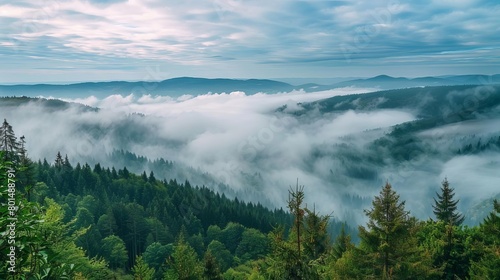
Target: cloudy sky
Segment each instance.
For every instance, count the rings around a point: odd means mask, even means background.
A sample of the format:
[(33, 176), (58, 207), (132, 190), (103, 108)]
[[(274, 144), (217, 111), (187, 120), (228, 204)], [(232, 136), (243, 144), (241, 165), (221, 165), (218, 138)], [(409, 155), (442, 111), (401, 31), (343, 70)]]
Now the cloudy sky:
[[(500, 3), (496, 0), (434, 0), (412, 1), (400, 0), (342, 1), (312, 0), (308, 1), (290, 0), (167, 0), (43, 0), (0, 0), (0, 83), (60, 82), (69, 81), (126, 80), (156, 80), (183, 76), (246, 78), (330, 77), (364, 77), (382, 74), (413, 77), (418, 76), (474, 73), (491, 74), (498, 72), (500, 57)], [(147, 69), (160, 69), (154, 74)]]

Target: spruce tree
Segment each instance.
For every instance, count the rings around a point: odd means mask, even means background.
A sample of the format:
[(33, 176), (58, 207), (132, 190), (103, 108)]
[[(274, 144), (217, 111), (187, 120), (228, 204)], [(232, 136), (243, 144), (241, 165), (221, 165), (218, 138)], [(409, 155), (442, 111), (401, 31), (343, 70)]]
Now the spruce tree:
[(312, 211), (306, 208), (305, 210), (307, 214), (304, 219), (304, 225), (305, 223), (304, 232), (304, 252), (309, 260), (316, 260), (329, 251), (330, 247), (330, 240), (328, 230), (328, 224), (330, 216), (319, 215), (316, 211), (314, 207)]
[(391, 279), (399, 274), (399, 269), (412, 252), (407, 251), (405, 244), (409, 239), (409, 233), (411, 230), (411, 221), (409, 217), (409, 212), (405, 210), (405, 202), (399, 200), (399, 195), (394, 191), (388, 182), (377, 197), (372, 201), (372, 208), (364, 211), (369, 219), (367, 227), (359, 226), (359, 233), (361, 240), (361, 246), (366, 252), (366, 261), (372, 262), (365, 267), (372, 267), (373, 271), (370, 274), (380, 279)]
[(441, 194), (436, 193), (438, 200), (434, 199), (433, 211), (439, 221), (442, 221), (457, 226), (462, 224), (465, 218), (464, 215), (457, 212), (457, 205), (460, 200), (453, 200), (454, 194), (454, 189), (450, 187), (446, 177), (442, 183)]
[(69, 161), (67, 154), (66, 154), (64, 159), (63, 166), (68, 169), (71, 169), (72, 167), (70, 162)]
[(55, 167), (60, 169), (63, 166), (64, 162), (64, 161), (60, 152), (58, 151), (57, 155), (56, 156), (55, 163)]

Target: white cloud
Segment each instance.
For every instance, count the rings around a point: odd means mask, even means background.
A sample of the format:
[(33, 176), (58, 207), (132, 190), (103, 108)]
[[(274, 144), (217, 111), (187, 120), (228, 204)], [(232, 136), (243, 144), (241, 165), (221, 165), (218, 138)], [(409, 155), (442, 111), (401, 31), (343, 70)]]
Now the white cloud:
[[(322, 145), (339, 142), (340, 137), (368, 129), (388, 126), (414, 118), (406, 112), (384, 111), (369, 113), (359, 113), (351, 111), (338, 115), (332, 115), (321, 118), (314, 117), (301, 120), (288, 115), (276, 114), (274, 110), (284, 104), (313, 101), (331, 96), (366, 92), (370, 90), (348, 88), (322, 92), (310, 93), (295, 91), (287, 93), (246, 95), (242, 92), (211, 94), (177, 100), (166, 97), (112, 95), (102, 100), (93, 97), (71, 100), (102, 108), (99, 112), (78, 112), (73, 109), (66, 111), (46, 112), (32, 105), (13, 111), (6, 112), (7, 119), (11, 120), (17, 133), (27, 135), (29, 153), (36, 158), (45, 157), (49, 159), (58, 151), (68, 154), (71, 159), (76, 160), (82, 156), (90, 156), (100, 160), (114, 149), (124, 148), (153, 159), (161, 156), (211, 173), (236, 189), (245, 188), (244, 174), (260, 173), (266, 183), (260, 188), (268, 189), (269, 197), (275, 198), (277, 203), (282, 203), (288, 187), (297, 178), (310, 188), (311, 200), (322, 197), (321, 193), (326, 192), (325, 198), (335, 200), (338, 193), (322, 176), (328, 173), (328, 167), (318, 163), (318, 171), (308, 171), (303, 164), (312, 151)], [(127, 130), (145, 129), (139, 140), (128, 140), (114, 135), (115, 127), (126, 125)], [(99, 125), (102, 136), (98, 140), (93, 138), (92, 133), (81, 129), (84, 124)], [(333, 210), (327, 203), (317, 207), (329, 213)], [(146, 113), (145, 117), (126, 117), (130, 113)], [(125, 141), (133, 141), (125, 147), (118, 146)]]
[(24, 18), (29, 18), (29, 17), (35, 10), (35, 9), (17, 6), (9, 4), (4, 4), (6, 5), (0, 5), (0, 17)]
[[(391, 182), (414, 215), (425, 218), (429, 215), (430, 195), (434, 194), (445, 175), (461, 195), (469, 200), (483, 198), (493, 191), (492, 182), (498, 182), (498, 154), (472, 156), (418, 157), (410, 161), (395, 161), (389, 156), (390, 152), (384, 145), (376, 146), (376, 150), (370, 150), (372, 141), (384, 136), (390, 126), (415, 119), (411, 113), (397, 110), (348, 111), (321, 115), (313, 111), (306, 115), (298, 116), (274, 112), (281, 105), (313, 101), (333, 96), (365, 92), (370, 90), (348, 88), (314, 93), (295, 91), (286, 93), (246, 95), (242, 92), (211, 94), (179, 99), (157, 96), (113, 95), (103, 99), (93, 97), (72, 100), (102, 108), (97, 112), (80, 112), (75, 108), (62, 111), (45, 111), (37, 106), (30, 105), (14, 110), (2, 110), (3, 117), (8, 119), (18, 135), (25, 135), (30, 155), (36, 159), (46, 157), (50, 162), (58, 150), (73, 160), (92, 158), (102, 160), (115, 149), (122, 148), (153, 159), (160, 157), (184, 163), (209, 173), (236, 189), (249, 188), (248, 177), (259, 173), (263, 181), (254, 188), (279, 205), (284, 207), (288, 188), (298, 177), (301, 184), (306, 186), (308, 203), (316, 203), (317, 209), (324, 213), (333, 213), (341, 219), (348, 209), (342, 195), (351, 194), (371, 199), (387, 179)], [(497, 126), (498, 121), (487, 121), (480, 125), (463, 123), (459, 128), (452, 125), (421, 133), (418, 138), (441, 153), (457, 149), (461, 143), (455, 141), (470, 133), (486, 135)], [(349, 168), (364, 168), (359, 172), (376, 174), (370, 179), (361, 179), (349, 174)], [(366, 157), (371, 154), (387, 156), (383, 163), (373, 163)], [(362, 212), (355, 218), (362, 222)], [(129, 115), (135, 112), (146, 116)], [(360, 156), (352, 159), (348, 156)]]
[(448, 177), (451, 187), (455, 188), (455, 193), (459, 195), (457, 199), (461, 198), (476, 199), (484, 199), (496, 195), (498, 192), (498, 188), (493, 187), (500, 179), (500, 175), (498, 171), (500, 164), (500, 157), (498, 153), (494, 153), (488, 154), (466, 156), (460, 156), (452, 159), (445, 163), (440, 178)]

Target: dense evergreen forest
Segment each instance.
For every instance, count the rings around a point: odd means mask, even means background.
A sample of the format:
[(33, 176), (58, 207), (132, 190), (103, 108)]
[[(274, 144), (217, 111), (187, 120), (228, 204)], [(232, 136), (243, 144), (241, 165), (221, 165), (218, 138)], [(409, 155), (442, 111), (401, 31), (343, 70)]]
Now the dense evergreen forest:
[(54, 160), (31, 161), (25, 148), (25, 137), (15, 137), (14, 129), (5, 120), (0, 128), (0, 225), (2, 237), (0, 241), (0, 279), (313, 279), (500, 279), (500, 204), (495, 199), (493, 212), (478, 226), (470, 227), (462, 225), (465, 217), (457, 211), (458, 200), (452, 187), (445, 178), (440, 189), (437, 185), (435, 199), (427, 203), (434, 209), (435, 218), (424, 221), (414, 218), (389, 182), (384, 185), (369, 209), (364, 210), (369, 222), (358, 229), (359, 242), (353, 242), (350, 229), (304, 205), (304, 187), (297, 185), (288, 191), (288, 209), (269, 209), (259, 204), (244, 202), (237, 198), (231, 199), (206, 187), (192, 186), (188, 181), (160, 180), (152, 173), (133, 174), (125, 166), (118, 169), (86, 164), (72, 165), (67, 157), (57, 153)]

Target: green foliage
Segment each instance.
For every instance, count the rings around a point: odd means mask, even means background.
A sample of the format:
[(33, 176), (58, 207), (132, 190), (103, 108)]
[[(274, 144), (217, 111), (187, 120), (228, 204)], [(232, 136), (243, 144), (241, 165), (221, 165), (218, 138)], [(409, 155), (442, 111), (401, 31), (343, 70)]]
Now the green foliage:
[(75, 244), (80, 247), (88, 249), (86, 251), (87, 256), (91, 257), (95, 257), (98, 256), (101, 249), (101, 245), (102, 237), (95, 225), (92, 225), (86, 228), (85, 227), (85, 232), (77, 237), (75, 241)]
[(198, 256), (203, 256), (205, 251), (204, 239), (200, 232), (197, 234), (190, 237), (189, 236), (188, 242), (193, 249), (194, 249)]
[(494, 246), (487, 249), (484, 253), (480, 260), (471, 262), (470, 271), (470, 279), (484, 279), (491, 280), (498, 279), (500, 272), (500, 250), (499, 246)]
[(74, 240), (86, 232), (86, 230), (76, 232), (71, 236), (67, 235), (72, 225), (63, 223), (64, 214), (61, 206), (56, 203), (52, 200), (46, 199), (47, 209), (39, 231), (40, 236), (46, 240), (46, 252), (48, 252), (48, 256), (55, 256), (51, 258), (47, 258), (50, 267), (58, 267), (60, 264), (65, 266), (74, 267), (74, 271), (90, 279), (98, 279), (101, 277), (109, 277), (112, 273), (107, 267), (106, 263), (99, 259), (89, 259), (81, 248), (76, 246)]
[(337, 279), (341, 280), (354, 279), (358, 279), (363, 280), (367, 278), (370, 272), (368, 268), (364, 266), (364, 252), (353, 246), (349, 249), (343, 253), (341, 257), (333, 260), (330, 264), (325, 279)]
[[(7, 279), (22, 277), (28, 279), (34, 278), (65, 279), (70, 279), (77, 273), (88, 277), (99, 274), (107, 274), (105, 264), (97, 260), (89, 260), (81, 249), (76, 246), (73, 240), (76, 236), (71, 237), (67, 235), (70, 226), (62, 222), (64, 214), (61, 207), (51, 199), (45, 199), (46, 206), (42, 207), (37, 203), (28, 201), (20, 193), (15, 195), (17, 210), (12, 210), (16, 219), (14, 237), (15, 243), (11, 244), (2, 239), (0, 243), (1, 261), (2, 259), (0, 278)], [(6, 177), (7, 170), (15, 170), (16, 167), (7, 162), (0, 161), (0, 191), (2, 203), (8, 197)], [(15, 254), (15, 272), (10, 273), (4, 258), (12, 250)], [(11, 215), (4, 211), (0, 217), (0, 228), (7, 228), (6, 225), (13, 223), (6, 218)], [(2, 211), (9, 210), (2, 206)], [(14, 182), (12, 177), (10, 183)], [(11, 250), (11, 246), (16, 249)]]
[(85, 208), (81, 207), (77, 209), (76, 220), (74, 224), (75, 229), (86, 228), (94, 224), (94, 218), (91, 212)]
[(117, 232), (117, 227), (115, 219), (113, 214), (111, 213), (109, 214), (104, 214), (100, 216), (97, 223), (97, 227), (100, 231), (101, 235), (106, 236), (112, 235)]
[(484, 254), (485, 249), (480, 232), (477, 228), (472, 228), (461, 226), (454, 226), (440, 221), (436, 222), (432, 221), (428, 221), (422, 225), (419, 234), (419, 242), (430, 254), (433, 265), (441, 275), (441, 279), (464, 279), (468, 277), (471, 263), (479, 260), (480, 256)]
[(500, 201), (499, 201), (495, 199), (493, 202), (493, 210), (485, 219), (481, 225), (481, 229), (487, 236), (491, 237), (490, 240), (493, 243), (500, 244)]
[[(24, 277), (28, 279), (71, 279), (77, 275), (91, 279), (102, 279), (102, 277), (107, 277), (112, 274), (106, 267), (106, 263), (95, 259), (91, 260), (86, 257), (84, 252), (80, 248), (76, 246), (73, 240), (83, 233), (79, 231), (72, 236), (67, 235), (71, 226), (62, 222), (64, 214), (61, 206), (56, 203), (52, 200), (46, 199), (45, 211), (41, 211), (41, 207), (35, 203), (29, 203), (22, 200), (19, 205), (21, 205), (17, 213), (18, 224), (16, 229), (17, 259), (17, 267), (16, 274), (6, 275), (0, 275), (2, 279), (10, 279), (10, 277)], [(4, 269), (0, 274), (6, 273), (8, 269)]]
[(251, 263), (247, 264), (244, 264), (236, 266), (238, 267), (231, 268), (224, 273), (223, 275), (223, 279), (228, 280), (244, 280), (253, 279), (258, 280), (269, 279), (269, 277), (264, 277), (260, 271), (260, 264), (256, 263)]
[(208, 243), (213, 240), (217, 240), (219, 241), (223, 240), (222, 235), (222, 229), (217, 225), (210, 225), (207, 230), (206, 233), (207, 243)]

